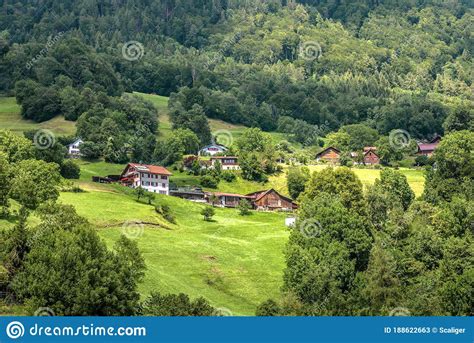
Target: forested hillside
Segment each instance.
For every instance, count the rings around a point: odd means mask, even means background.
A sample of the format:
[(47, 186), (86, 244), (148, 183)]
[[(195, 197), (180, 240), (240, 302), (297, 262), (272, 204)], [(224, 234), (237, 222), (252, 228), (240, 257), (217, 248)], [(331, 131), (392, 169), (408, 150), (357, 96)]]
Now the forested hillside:
[(318, 126), (321, 136), (344, 125), (362, 122), (386, 135), (393, 129), (405, 129), (415, 138), (429, 138), (444, 131), (443, 124), (449, 116), (461, 117), (461, 127), (472, 122), (473, 81), (472, 64), (472, 9), (467, 1), (356, 1), (352, 2), (312, 1), (232, 1), (228, 0), (172, 1), (10, 1), (1, 1), (3, 10), (0, 16), (0, 92), (13, 94), (17, 81), (28, 79), (27, 83), (17, 84), (17, 94), (35, 88), (34, 94), (44, 99), (23, 104), (25, 117), (41, 121), (61, 114), (74, 121), (94, 104), (84, 105), (85, 90), (90, 89), (104, 98), (97, 101), (108, 107), (106, 96), (116, 96), (130, 90), (172, 96), (171, 107), (175, 118), (191, 113), (276, 131), (281, 117), (293, 117)]

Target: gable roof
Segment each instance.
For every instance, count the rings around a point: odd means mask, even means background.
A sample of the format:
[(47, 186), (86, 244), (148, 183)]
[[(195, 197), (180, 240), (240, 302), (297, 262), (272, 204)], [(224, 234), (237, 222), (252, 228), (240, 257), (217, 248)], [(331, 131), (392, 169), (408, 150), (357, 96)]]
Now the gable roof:
[(68, 146), (72, 146), (78, 144), (79, 142), (83, 142), (84, 141), (80, 138), (76, 138), (73, 142), (68, 145)]
[(327, 148), (317, 154), (316, 157), (318, 157), (322, 155), (331, 150), (333, 150), (339, 154), (342, 152), (336, 148), (331, 146)]
[(370, 150), (366, 150), (364, 153), (364, 156), (366, 156), (370, 153), (373, 153), (375, 156), (379, 158), (379, 155), (377, 154), (375, 150), (369, 149)]
[(223, 196), (233, 197), (246, 198), (251, 198), (251, 197), (247, 195), (243, 195), (239, 194), (229, 193), (216, 192), (214, 193), (210, 193), (208, 194), (213, 194), (218, 197)]
[(123, 172), (121, 173), (123, 174), (128, 170), (130, 166), (134, 167), (139, 171), (148, 173), (155, 174), (170, 176), (172, 175), (172, 173), (168, 171), (165, 167), (152, 165), (141, 164), (133, 163), (129, 163), (125, 168)]
[(274, 189), (272, 188), (268, 190), (259, 191), (248, 194), (247, 195), (247, 196), (256, 198), (255, 199), (255, 201), (259, 201), (260, 200), (267, 195), (272, 192), (274, 192), (280, 197), (292, 203), (294, 203), (293, 199), (290, 198), (282, 195)]
[(201, 151), (204, 150), (214, 147), (216, 147), (224, 150), (228, 150), (229, 149), (225, 146), (220, 144), (210, 144), (206, 146), (205, 145), (202, 149), (201, 147)]
[(438, 143), (421, 143), (419, 144), (418, 145), (419, 151), (423, 152), (426, 151), (434, 151), (437, 147), (440, 144)]

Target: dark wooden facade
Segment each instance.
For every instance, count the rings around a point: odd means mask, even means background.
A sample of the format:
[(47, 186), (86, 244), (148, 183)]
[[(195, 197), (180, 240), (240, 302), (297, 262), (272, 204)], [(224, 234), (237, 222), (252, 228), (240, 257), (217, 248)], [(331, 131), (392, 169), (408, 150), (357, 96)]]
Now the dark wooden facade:
[(255, 209), (260, 210), (278, 210), (291, 211), (297, 208), (297, 206), (291, 199), (280, 194), (273, 189), (270, 190), (248, 194), (249, 197), (250, 195), (253, 199), (252, 203)]
[(340, 159), (340, 156), (341, 152), (337, 149), (333, 147), (329, 147), (317, 154), (316, 157), (317, 161), (325, 161), (333, 163), (338, 163)]
[(364, 164), (368, 165), (372, 165), (379, 164), (380, 162), (380, 158), (376, 153), (374, 150), (369, 150), (364, 153)]

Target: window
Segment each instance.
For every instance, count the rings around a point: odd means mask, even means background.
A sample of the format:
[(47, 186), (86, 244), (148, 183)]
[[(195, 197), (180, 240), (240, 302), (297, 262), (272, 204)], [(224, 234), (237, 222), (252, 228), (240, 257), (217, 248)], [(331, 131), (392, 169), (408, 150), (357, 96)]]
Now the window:
[(164, 183), (162, 183), (162, 187), (165, 188), (166, 188), (166, 184)]
[(158, 193), (166, 195), (166, 191), (161, 191)]
[(163, 180), (167, 180), (169, 178), (166, 176), (161, 176), (162, 181)]

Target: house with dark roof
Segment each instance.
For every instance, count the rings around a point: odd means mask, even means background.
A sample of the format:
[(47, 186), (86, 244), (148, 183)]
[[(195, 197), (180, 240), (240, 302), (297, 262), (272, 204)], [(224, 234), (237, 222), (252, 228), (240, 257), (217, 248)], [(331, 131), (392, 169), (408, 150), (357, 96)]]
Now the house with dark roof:
[(120, 182), (124, 185), (133, 188), (141, 187), (148, 191), (161, 194), (169, 195), (169, 177), (173, 174), (165, 168), (161, 166), (150, 165), (133, 163), (129, 163), (125, 168), (120, 177)]
[(195, 202), (206, 203), (207, 201), (207, 193), (206, 193), (199, 187), (176, 187), (174, 188), (170, 188), (170, 190), (169, 194), (172, 196), (179, 197), (179, 198)]
[[(229, 193), (216, 192), (214, 193), (207, 193), (206, 197), (208, 202), (215, 206), (227, 207), (234, 208), (238, 206), (241, 200), (245, 199), (249, 201), (251, 204), (252, 197), (244, 195)], [(213, 195), (216, 197), (217, 201), (213, 202), (211, 196)]]
[(334, 147), (328, 147), (316, 155), (316, 159), (318, 162), (323, 161), (333, 163), (339, 163), (340, 159), (341, 151)]
[(214, 156), (210, 158), (210, 160), (211, 166), (214, 167), (217, 161), (220, 161), (222, 168), (222, 170), (239, 170), (240, 166), (238, 162), (238, 157), (232, 156)]
[(228, 150), (228, 148), (223, 145), (215, 143), (203, 147), (199, 152), (199, 155), (202, 156), (214, 156), (218, 154), (223, 154), (227, 152)]
[(420, 155), (424, 155), (430, 157), (434, 152), (438, 146), (441, 141), (441, 136), (437, 135), (437, 136), (427, 143), (418, 143), (418, 154)]
[(292, 211), (297, 208), (297, 205), (292, 199), (282, 195), (272, 188), (268, 190), (260, 191), (248, 194), (246, 195), (251, 198), (253, 207), (257, 210), (266, 210), (273, 211), (275, 210)]

